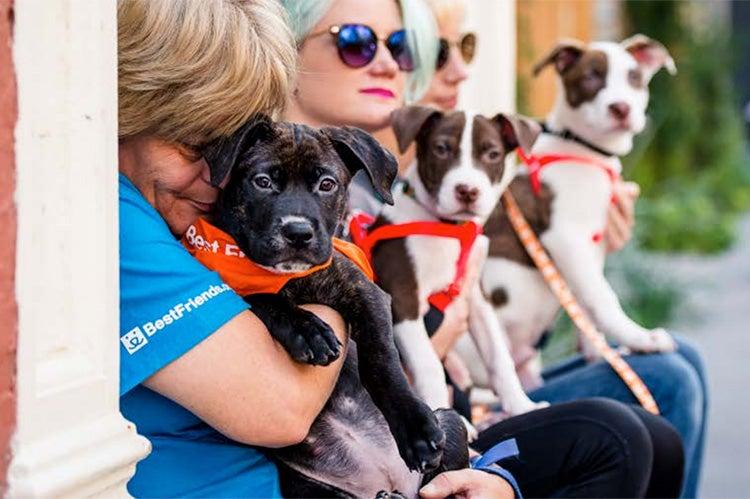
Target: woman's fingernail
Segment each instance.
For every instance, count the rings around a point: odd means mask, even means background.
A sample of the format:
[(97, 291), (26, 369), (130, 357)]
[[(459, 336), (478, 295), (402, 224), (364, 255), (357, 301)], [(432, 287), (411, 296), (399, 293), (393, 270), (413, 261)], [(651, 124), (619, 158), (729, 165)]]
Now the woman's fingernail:
[(420, 489), (420, 494), (426, 494), (428, 495), (434, 493), (436, 488), (433, 484), (427, 484), (427, 485)]

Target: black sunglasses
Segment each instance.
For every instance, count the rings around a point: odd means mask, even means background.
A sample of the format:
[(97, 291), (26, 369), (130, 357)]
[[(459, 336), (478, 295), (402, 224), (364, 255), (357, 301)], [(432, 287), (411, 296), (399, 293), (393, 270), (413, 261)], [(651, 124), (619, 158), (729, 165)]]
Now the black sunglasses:
[(360, 24), (345, 24), (341, 25), (333, 25), (326, 31), (310, 35), (306, 38), (313, 37), (328, 33), (335, 38), (339, 57), (343, 63), (352, 68), (364, 67), (373, 61), (377, 53), (379, 41), (384, 41), (387, 48), (401, 71), (409, 72), (414, 70), (414, 62), (408, 46), (406, 31), (402, 29), (393, 32), (384, 40), (377, 37), (373, 29), (366, 25)]
[(467, 64), (471, 63), (475, 55), (477, 39), (475, 33), (466, 33), (461, 36), (459, 40), (454, 42), (450, 42), (444, 38), (440, 38), (439, 43), (439, 50), (436, 65), (436, 69), (439, 70), (443, 68), (448, 61), (451, 47), (456, 46), (460, 51), (463, 61)]

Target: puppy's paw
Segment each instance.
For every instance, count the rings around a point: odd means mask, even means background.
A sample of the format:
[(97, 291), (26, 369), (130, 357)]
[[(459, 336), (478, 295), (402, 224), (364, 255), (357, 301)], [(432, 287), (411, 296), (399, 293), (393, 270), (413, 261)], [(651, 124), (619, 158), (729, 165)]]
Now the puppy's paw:
[(467, 431), (467, 442), (470, 443), (474, 441), (479, 437), (479, 433), (476, 427), (463, 416), (460, 417)]
[(654, 351), (663, 352), (674, 352), (677, 348), (676, 342), (668, 332), (662, 328), (655, 328), (649, 332), (653, 343), (655, 347)]
[(341, 344), (329, 326), (314, 314), (304, 309), (297, 309), (292, 317), (289, 317), (289, 325), (290, 331), (285, 335), (286, 340), (282, 342), (287, 351), (295, 361), (308, 364), (325, 366), (336, 360), (341, 355)]
[(436, 417), (426, 404), (415, 398), (411, 402), (398, 409), (396, 422), (389, 419), (389, 425), (397, 444), (401, 456), (409, 469), (423, 473), (433, 470), (440, 464), (445, 446), (446, 437), (439, 425)]
[(632, 342), (628, 342), (626, 346), (637, 352), (645, 353), (666, 352), (672, 352), (676, 350), (677, 346), (675, 341), (667, 331), (661, 328), (657, 328), (652, 330), (648, 330), (644, 329)]
[(509, 404), (503, 403), (503, 410), (511, 416), (515, 416), (536, 410), (545, 408), (551, 406), (547, 401), (534, 402), (526, 397)]

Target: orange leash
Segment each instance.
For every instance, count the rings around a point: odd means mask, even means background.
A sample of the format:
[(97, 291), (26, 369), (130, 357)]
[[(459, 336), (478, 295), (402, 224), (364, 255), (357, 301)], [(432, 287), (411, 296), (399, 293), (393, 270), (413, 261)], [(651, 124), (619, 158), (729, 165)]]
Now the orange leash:
[(510, 222), (525, 248), (558, 300), (579, 330), (591, 343), (619, 376), (644, 408), (653, 414), (658, 415), (659, 410), (655, 400), (643, 381), (617, 352), (609, 346), (604, 337), (596, 328), (584, 310), (579, 304), (569, 288), (526, 220), (511, 193), (507, 190), (502, 197)]

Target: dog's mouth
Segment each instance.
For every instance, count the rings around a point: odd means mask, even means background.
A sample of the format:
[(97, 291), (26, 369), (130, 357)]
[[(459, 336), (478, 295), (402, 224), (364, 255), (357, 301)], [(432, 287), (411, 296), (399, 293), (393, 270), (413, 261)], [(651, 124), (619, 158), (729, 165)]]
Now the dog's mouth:
[(271, 266), (262, 266), (271, 272), (284, 274), (293, 273), (297, 273), (304, 272), (312, 268), (314, 264), (301, 260), (291, 259), (275, 263)]
[(614, 120), (613, 125), (609, 129), (610, 133), (617, 133), (630, 132), (634, 131), (633, 123), (629, 120)]
[(324, 245), (313, 244), (304, 248), (296, 248), (283, 244), (275, 246), (270, 253), (266, 253), (266, 257), (262, 263), (266, 269), (276, 273), (295, 273), (304, 272), (316, 266), (325, 264), (331, 258), (331, 251), (327, 251)]
[(459, 210), (447, 215), (443, 215), (442, 218), (458, 221), (470, 221), (482, 216), (474, 210), (467, 208), (463, 208)]
[(245, 254), (255, 263), (269, 272), (286, 274), (304, 272), (316, 266), (324, 264), (331, 258), (332, 245), (321, 244), (319, 240), (303, 248), (296, 248), (283, 241), (281, 237), (275, 236), (270, 237), (259, 235), (253, 235), (250, 240)]

